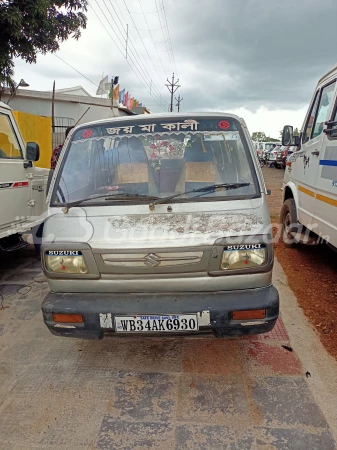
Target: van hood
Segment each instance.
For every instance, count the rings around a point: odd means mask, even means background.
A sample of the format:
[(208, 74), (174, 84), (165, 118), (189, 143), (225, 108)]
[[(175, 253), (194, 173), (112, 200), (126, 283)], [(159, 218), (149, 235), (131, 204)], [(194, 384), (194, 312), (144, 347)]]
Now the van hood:
[(216, 239), (225, 237), (267, 234), (271, 232), (269, 225), (270, 221), (267, 207), (261, 204), (261, 200), (258, 208), (246, 208), (223, 211), (210, 211), (180, 212), (170, 213), (161, 211), (150, 213), (146, 209), (140, 210), (133, 208), (133, 213), (123, 214), (115, 214), (122, 209), (114, 210), (108, 207), (88, 208), (72, 208), (66, 215), (57, 208), (57, 213), (50, 216), (45, 223), (44, 236), (44, 242), (51, 243), (88, 243), (92, 248), (107, 249), (130, 249), (168, 247), (213, 245)]

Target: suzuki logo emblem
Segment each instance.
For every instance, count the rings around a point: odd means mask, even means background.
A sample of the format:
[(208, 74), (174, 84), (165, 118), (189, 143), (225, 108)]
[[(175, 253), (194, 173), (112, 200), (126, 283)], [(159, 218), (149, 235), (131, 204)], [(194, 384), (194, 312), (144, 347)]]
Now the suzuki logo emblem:
[(160, 260), (158, 256), (154, 254), (151, 253), (144, 257), (144, 263), (149, 267), (155, 267), (159, 266), (160, 262)]

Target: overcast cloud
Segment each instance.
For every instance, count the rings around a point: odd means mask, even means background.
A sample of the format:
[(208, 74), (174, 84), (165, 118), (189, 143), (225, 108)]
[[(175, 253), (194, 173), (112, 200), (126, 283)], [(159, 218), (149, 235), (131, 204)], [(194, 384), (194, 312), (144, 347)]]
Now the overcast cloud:
[[(261, 130), (276, 137), (284, 123), (291, 123), (295, 126), (301, 127), (305, 112), (319, 78), (337, 63), (337, 57), (334, 52), (337, 39), (337, 4), (336, 0), (221, 0), (164, 0), (165, 8), (175, 60), (175, 66), (180, 79), (183, 111), (215, 110), (236, 112), (246, 119), (251, 132)], [(58, 55), (95, 83), (99, 83), (103, 73), (110, 76), (119, 75), (121, 86), (156, 112), (164, 109), (157, 104), (161, 100), (169, 103), (169, 93), (164, 85), (167, 77), (171, 77), (174, 65), (167, 52), (166, 33), (162, 30), (164, 22), (162, 15), (158, 16), (156, 7), (160, 5), (161, 0), (125, 0), (145, 45), (143, 45), (122, 0), (97, 0), (104, 13), (98, 7), (95, 0), (90, 0), (87, 28), (78, 42), (70, 40), (63, 44)], [(38, 64), (30, 66), (18, 60), (16, 64), (16, 78), (25, 78), (33, 89), (50, 90), (54, 79), (58, 88), (81, 85), (94, 95), (96, 87), (54, 56), (47, 55), (38, 57)], [(127, 22), (130, 28), (129, 61), (143, 81), (139, 80), (127, 63), (94, 13), (93, 8), (124, 53), (124, 36), (119, 18), (125, 27)], [(148, 93), (150, 79), (154, 80), (151, 89), (155, 97)], [(146, 14), (147, 24), (142, 13), (140, 2)], [(118, 22), (119, 32), (113, 18)]]

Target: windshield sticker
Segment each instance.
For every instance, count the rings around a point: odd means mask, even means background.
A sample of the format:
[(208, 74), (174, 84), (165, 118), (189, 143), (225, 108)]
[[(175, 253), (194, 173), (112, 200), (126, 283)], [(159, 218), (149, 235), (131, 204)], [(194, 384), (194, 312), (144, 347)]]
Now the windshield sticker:
[(173, 130), (177, 131), (189, 129), (192, 131), (198, 131), (198, 122), (194, 120), (186, 120), (183, 122), (170, 123), (158, 124), (154, 124), (156, 123), (145, 125), (129, 126), (123, 127), (107, 128), (106, 130), (108, 134), (113, 135), (119, 135), (124, 133), (127, 134), (131, 134), (134, 128), (138, 128), (142, 131), (150, 132), (154, 132), (156, 127), (160, 125), (164, 130), (172, 131)]
[(204, 140), (205, 142), (214, 141), (224, 141), (224, 137), (223, 134), (212, 135), (204, 134)]
[(218, 123), (218, 127), (223, 130), (228, 130), (230, 127), (230, 123), (228, 121), (224, 120), (223, 120)]
[[(108, 135), (112, 139), (117, 139), (117, 142), (122, 139), (139, 137), (156, 139), (165, 141), (169, 136), (182, 134), (189, 138), (192, 136), (204, 133), (208, 135), (218, 135), (222, 132), (225, 140), (228, 140), (228, 133), (232, 132), (238, 135), (238, 127), (235, 121), (230, 119), (226, 120), (221, 120), (213, 118), (207, 119), (201, 118), (200, 120), (190, 119), (186, 118), (177, 122), (161, 120), (151, 121), (149, 124), (142, 121), (135, 121), (130, 126), (130, 119), (127, 124), (124, 120), (116, 121), (105, 124), (98, 124), (89, 128), (79, 129), (73, 136), (72, 142), (85, 142), (86, 139), (97, 140), (105, 139)], [(230, 138), (230, 140), (235, 140), (240, 139), (239, 136), (236, 138)]]
[(93, 131), (90, 129), (86, 129), (88, 130), (84, 130), (82, 134), (82, 137), (86, 139), (91, 137), (93, 135)]
[(227, 133), (226, 135), (226, 139), (227, 141), (234, 140), (240, 140), (240, 137), (238, 132), (234, 133)]

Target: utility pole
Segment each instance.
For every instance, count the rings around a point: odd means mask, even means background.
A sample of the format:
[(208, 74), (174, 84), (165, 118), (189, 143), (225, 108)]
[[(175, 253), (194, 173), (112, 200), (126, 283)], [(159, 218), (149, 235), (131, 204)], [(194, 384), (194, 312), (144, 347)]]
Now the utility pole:
[(175, 83), (175, 77), (173, 72), (172, 81), (170, 82), (167, 78), (167, 80), (169, 84), (166, 84), (167, 87), (171, 94), (170, 112), (173, 112), (173, 96), (174, 94), (180, 86), (180, 85), (176, 84), (179, 83), (179, 78)]
[(178, 107), (178, 112), (180, 112), (180, 104), (182, 100), (183, 102), (183, 97), (180, 96), (180, 93), (177, 99), (175, 96), (175, 98), (177, 102), (176, 106)]

